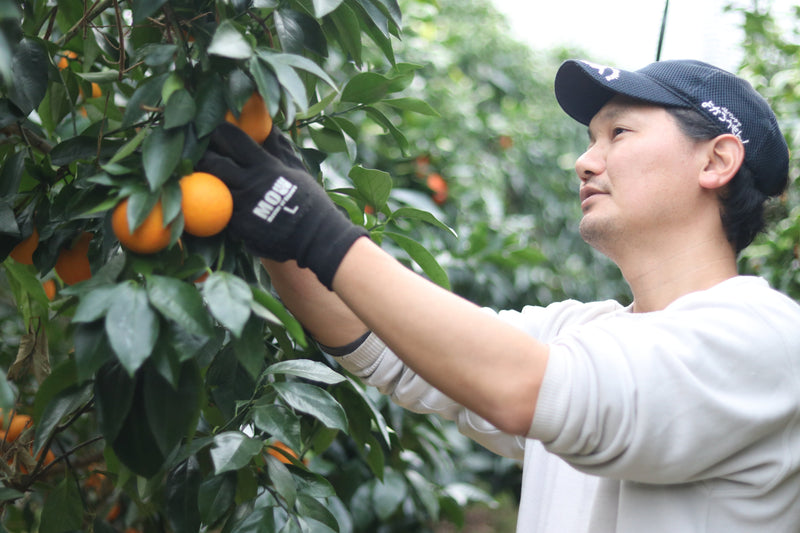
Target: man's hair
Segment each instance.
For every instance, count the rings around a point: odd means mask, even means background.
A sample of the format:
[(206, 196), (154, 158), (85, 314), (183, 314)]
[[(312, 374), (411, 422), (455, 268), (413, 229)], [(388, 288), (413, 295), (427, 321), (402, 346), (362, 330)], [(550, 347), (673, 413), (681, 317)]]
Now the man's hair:
[[(720, 212), (722, 224), (727, 238), (737, 254), (749, 245), (760, 232), (764, 230), (766, 224), (764, 215), (764, 211), (767, 195), (756, 188), (753, 172), (743, 163), (737, 173), (720, 193)], [(667, 106), (667, 111), (675, 118), (682, 132), (690, 138), (699, 141), (710, 140), (720, 135), (718, 127), (698, 112), (694, 110)]]

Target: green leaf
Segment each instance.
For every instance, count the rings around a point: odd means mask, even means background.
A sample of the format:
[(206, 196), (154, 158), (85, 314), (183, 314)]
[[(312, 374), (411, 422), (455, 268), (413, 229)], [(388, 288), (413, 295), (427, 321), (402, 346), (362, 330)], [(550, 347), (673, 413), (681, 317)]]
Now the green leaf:
[(4, 502), (11, 501), (18, 499), (24, 496), (23, 493), (11, 488), (7, 487), (0, 487), (0, 501)]
[(215, 127), (223, 121), (226, 112), (228, 108), (225, 102), (222, 81), (216, 77), (212, 77), (208, 83), (202, 84), (199, 88), (196, 96), (197, 102), (197, 111), (195, 117), (195, 126), (197, 131), (197, 135), (200, 139), (211, 133)]
[(148, 17), (154, 14), (162, 5), (166, 3), (166, 0), (137, 0), (136, 2), (132, 2), (133, 18), (133, 23), (141, 23)]
[(84, 323), (93, 322), (104, 317), (112, 303), (115, 301), (115, 296), (118, 286), (108, 286), (106, 287), (99, 287), (84, 293), (81, 296), (72, 321), (76, 323)]
[(53, 490), (48, 493), (42, 508), (41, 519), (39, 533), (63, 533), (81, 529), (83, 524), (83, 505), (77, 484), (69, 477), (64, 477)]
[(203, 477), (197, 459), (193, 457), (189, 458), (170, 471), (167, 477), (164, 489), (165, 495), (165, 514), (173, 532), (177, 533), (193, 533), (201, 530), (200, 510), (198, 506), (199, 489)]
[(355, 166), (350, 171), (348, 175), (352, 180), (357, 190), (364, 198), (367, 202), (378, 210), (382, 209), (389, 197), (392, 186), (392, 180), (390, 175), (386, 172), (374, 169), (369, 169), (359, 166)]
[(232, 21), (226, 19), (222, 21), (215, 32), (207, 51), (210, 55), (216, 55), (233, 59), (247, 59), (251, 57), (253, 51), (251, 45), (236, 27)]
[(394, 124), (381, 110), (374, 106), (368, 106), (364, 109), (367, 114), (373, 121), (382, 126), (390, 133), (400, 147), (404, 154), (408, 151), (409, 143), (404, 133), (398, 128)]
[(259, 55), (273, 67), (276, 63), (288, 65), (295, 68), (307, 71), (321, 79), (336, 90), (337, 87), (334, 81), (318, 64), (307, 58), (297, 54), (279, 53), (272, 52), (268, 49), (259, 49)]
[(0, 167), (0, 197), (5, 197), (16, 194), (18, 190), (24, 168), (27, 153), (23, 150), (7, 155), (2, 167)]
[(289, 507), (294, 507), (297, 496), (297, 486), (291, 473), (285, 464), (270, 454), (266, 458), (267, 471), (273, 487), (276, 491), (286, 502)]
[(261, 441), (250, 437), (239, 431), (228, 431), (216, 435), (210, 453), (215, 473), (218, 475), (227, 471), (233, 471), (242, 468), (248, 464), (254, 456), (261, 452), (263, 445)]
[(382, 482), (379, 481), (375, 483), (372, 493), (372, 501), (374, 505), (374, 509), (378, 516), (382, 520), (388, 520), (405, 500), (407, 496), (408, 487), (403, 477), (400, 473), (393, 471), (388, 471), (384, 477)]
[(104, 322), (99, 320), (94, 322), (77, 324), (73, 336), (76, 370), (78, 383), (90, 379), (101, 366), (114, 355), (106, 337)]
[(98, 371), (97, 378), (94, 383), (98, 417), (100, 431), (107, 441), (111, 442), (117, 437), (132, 406), (134, 397), (135, 381), (130, 377), (122, 366), (116, 362), (106, 364)]
[(201, 518), (204, 524), (213, 525), (224, 516), (233, 505), (235, 501), (236, 489), (236, 476), (235, 472), (228, 472), (221, 475), (212, 476), (204, 480), (199, 487), (198, 496), (198, 502)]
[(375, 404), (365, 391), (363, 385), (349, 377), (347, 379), (352, 391), (357, 394), (368, 408), (382, 437), (384, 442), (387, 446), (391, 446), (390, 435), (389, 437), (388, 426), (380, 410)]
[(266, 346), (264, 338), (264, 322), (256, 315), (252, 314), (246, 323), (244, 328), (240, 337), (233, 337), (234, 350), (240, 363), (253, 378), (258, 378), (264, 365), (266, 353)]
[(146, 289), (132, 283), (125, 283), (118, 289), (115, 301), (111, 304), (105, 318), (105, 324), (106, 332), (112, 348), (122, 364), (131, 376), (140, 367), (151, 353), (158, 337), (159, 327), (158, 317), (149, 305)]
[(120, 461), (129, 469), (136, 474), (148, 478), (155, 476), (163, 467), (165, 458), (152, 431), (145, 406), (143, 379), (139, 378), (136, 383), (132, 405), (115, 439), (111, 444), (114, 452)]
[(289, 65), (269, 55), (260, 54), (256, 58), (255, 63), (261, 62), (274, 72), (280, 85), (284, 88), (297, 107), (303, 111), (307, 110), (308, 106), (308, 99), (305, 84), (302, 79), (294, 69)]
[(181, 365), (178, 385), (176, 389), (154, 369), (149, 366), (143, 377), (145, 408), (152, 433), (158, 445), (164, 456), (168, 456), (181, 441), (183, 437), (188, 435), (196, 423), (200, 410), (200, 401), (203, 384), (199, 369), (196, 363), (192, 361), (188, 361)]
[(193, 120), (196, 112), (196, 104), (190, 93), (185, 89), (179, 89), (170, 96), (164, 111), (164, 128), (169, 129), (185, 125)]
[(313, 0), (314, 14), (316, 18), (321, 18), (335, 10), (342, 2), (342, 0)]
[(385, 235), (395, 241), (422, 269), (425, 274), (435, 283), (446, 289), (450, 290), (450, 283), (446, 272), (439, 264), (431, 253), (423, 246), (417, 242), (403, 235), (392, 232), (384, 232)]
[(52, 164), (56, 166), (63, 166), (81, 160), (92, 160), (96, 159), (100, 160), (113, 157), (122, 146), (122, 142), (109, 139), (104, 139), (103, 143), (99, 146), (97, 137), (82, 135), (69, 138), (56, 145), (49, 153)]
[(40, 102), (44, 99), (47, 90), (49, 57), (40, 40), (25, 37), (19, 42), (14, 53), (12, 66), (14, 79), (14, 84), (11, 88), (11, 99), (24, 115), (28, 115), (39, 106)]
[(342, 91), (341, 96), (341, 100), (345, 102), (350, 102), (368, 104), (380, 101), (388, 92), (393, 80), (383, 75), (373, 72), (363, 72), (349, 79)]
[(308, 345), (302, 325), (289, 313), (281, 302), (265, 291), (253, 286), (252, 291), (254, 304), (262, 306), (266, 309), (283, 325), (294, 340), (304, 348)]
[(142, 161), (146, 177), (152, 191), (156, 191), (165, 183), (177, 166), (180, 160), (184, 144), (184, 133), (181, 129), (169, 130), (160, 127), (151, 131), (143, 143), (142, 150)]
[(92, 385), (88, 384), (81, 387), (73, 387), (66, 390), (61, 393), (48, 403), (43, 412), (41, 418), (37, 421), (34, 443), (34, 449), (33, 453), (34, 457), (38, 456), (47, 442), (51, 437), (64, 417), (76, 411), (82, 406), (87, 404), (92, 399)]
[(341, 47), (350, 56), (357, 66), (361, 66), (362, 62), (361, 28), (357, 14), (347, 4), (343, 3), (328, 16), (336, 29)]
[(137, 134), (122, 146), (106, 164), (113, 164), (119, 162), (133, 153), (141, 144), (146, 137), (148, 130), (142, 127)]
[(126, 106), (122, 122), (122, 127), (127, 128), (133, 125), (146, 112), (144, 107), (155, 108), (160, 101), (162, 87), (165, 81), (169, 77), (169, 73), (165, 73), (153, 77), (141, 83), (131, 97)]
[(303, 446), (300, 427), (301, 423), (300, 419), (297, 415), (287, 408), (279, 404), (270, 403), (260, 404), (255, 406), (252, 411), (253, 421), (257, 428), (270, 434), (276, 439), (281, 441), (294, 450), (300, 450)]
[(306, 359), (293, 359), (272, 364), (265, 370), (265, 374), (287, 374), (326, 384), (335, 384), (346, 380), (346, 378), (322, 363)]
[(297, 382), (277, 382), (272, 385), (282, 400), (289, 406), (294, 409), (310, 415), (316, 418), (328, 428), (342, 430), (345, 434), (348, 430), (346, 413), (340, 404), (326, 391), (314, 385)]
[[(302, 492), (298, 494), (297, 503), (298, 514), (302, 517), (308, 519), (312, 519), (332, 532), (339, 532), (339, 525), (337, 519), (331, 512), (326, 505), (308, 494)], [(317, 528), (312, 531), (318, 532), (322, 528)]]
[(270, 533), (276, 531), (272, 507), (261, 507), (247, 513), (246, 516), (234, 524), (229, 533)]
[(405, 98), (386, 99), (382, 100), (382, 103), (396, 108), (405, 110), (424, 115), (438, 117), (441, 115), (426, 102), (420, 99), (409, 97), (403, 97)]
[(423, 221), (446, 231), (454, 237), (458, 237), (456, 231), (441, 221), (434, 215), (428, 211), (423, 210), (411, 207), (402, 207), (392, 212), (390, 219), (396, 219), (403, 218)]
[(245, 281), (229, 273), (220, 271), (212, 273), (203, 284), (203, 295), (208, 303), (209, 308), (212, 314), (220, 323), (231, 331), (236, 337), (240, 337), (251, 312), (250, 308), (253, 300), (253, 293)]
[(213, 325), (205, 308), (202, 297), (194, 285), (170, 277), (153, 275), (146, 278), (147, 286), (147, 293), (150, 303), (165, 317), (175, 322), (190, 334), (207, 337), (213, 336)]

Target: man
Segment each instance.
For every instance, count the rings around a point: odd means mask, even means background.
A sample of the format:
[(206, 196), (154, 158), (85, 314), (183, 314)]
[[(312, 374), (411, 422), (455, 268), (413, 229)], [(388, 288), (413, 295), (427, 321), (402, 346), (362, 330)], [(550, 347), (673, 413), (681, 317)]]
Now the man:
[(781, 193), (787, 184), (788, 150), (769, 105), (743, 80), (702, 62), (665, 60), (632, 73), (583, 61), (566, 61), (555, 78), (555, 93), (564, 111), (589, 128), (589, 148), (576, 162), (583, 216), (579, 226), (584, 239), (617, 263), (633, 293), (633, 304), (563, 302), (494, 314), (439, 288), (397, 263), (340, 214), (275, 133), (260, 150), (227, 124), (214, 134), (202, 166), (227, 181), (236, 199), (232, 227), (264, 262), (281, 297), (323, 347), (354, 373), (411, 410), (436, 413), (456, 421), (462, 431), (495, 452), (525, 460), (518, 531), (721, 532), (800, 531), (800, 306), (759, 279), (737, 275), (736, 257), (762, 227), (764, 199)]

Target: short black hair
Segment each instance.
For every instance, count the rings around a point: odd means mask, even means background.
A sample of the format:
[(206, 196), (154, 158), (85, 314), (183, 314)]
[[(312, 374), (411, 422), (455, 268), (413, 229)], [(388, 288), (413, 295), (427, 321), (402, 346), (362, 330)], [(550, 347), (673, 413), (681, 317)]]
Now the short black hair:
[[(737, 173), (722, 190), (719, 196), (721, 221), (728, 240), (734, 248), (737, 255), (753, 241), (757, 235), (765, 229), (766, 223), (764, 213), (767, 196), (756, 187), (753, 172), (743, 163)], [(704, 116), (692, 109), (672, 107), (666, 107), (667, 111), (674, 117), (682, 132), (690, 138), (699, 141), (710, 140), (720, 135), (718, 127)]]

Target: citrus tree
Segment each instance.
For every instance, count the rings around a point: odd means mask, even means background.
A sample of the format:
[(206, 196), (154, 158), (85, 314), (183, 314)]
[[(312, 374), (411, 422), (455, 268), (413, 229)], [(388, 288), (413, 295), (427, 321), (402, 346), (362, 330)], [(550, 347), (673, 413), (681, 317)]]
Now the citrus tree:
[[(795, 5), (789, 15), (778, 19), (768, 6), (761, 6), (756, 2), (731, 2), (731, 9), (741, 14), (745, 33), (744, 54), (741, 71), (772, 104), (785, 135), (792, 155), (797, 154), (800, 149), (800, 100), (796, 88), (800, 81), (798, 55), (800, 48), (797, 38), (800, 33), (800, 9)], [(743, 271), (766, 277), (773, 285), (800, 301), (800, 183), (797, 178), (800, 169), (796, 156), (790, 160), (790, 183), (786, 193), (772, 203), (767, 213), (772, 222), (767, 233), (761, 236), (742, 254), (741, 265)]]
[(452, 447), (445, 425), (427, 420), (408, 430), (392, 422), (393, 408), (331, 365), (273, 294), (261, 266), (224, 227), (230, 214), (229, 199), (212, 176), (198, 176), (194, 169), (214, 128), (224, 120), (235, 122), (260, 143), (274, 124), (291, 139), (310, 171), (324, 181), (334, 202), (406, 261), (438, 283), (449, 287), (448, 275), (429, 251), (404, 234), (421, 225), (449, 231), (429, 210), (388, 200), (394, 184), (388, 173), (364, 165), (359, 149), (363, 135), (387, 135), (407, 157), (409, 146), (398, 120), (400, 113), (437, 114), (427, 103), (406, 93), (419, 66), (396, 59), (394, 48), (403, 26), (396, 0), (167, 0), (64, 2), (0, 2), (0, 175), (0, 248), (10, 313), (22, 318), (5, 327), (1, 358), (8, 375), (0, 377), (2, 524), (7, 531), (378, 531), (409, 531), (440, 515), (459, 519), (458, 501), (482, 495), (450, 471)]

